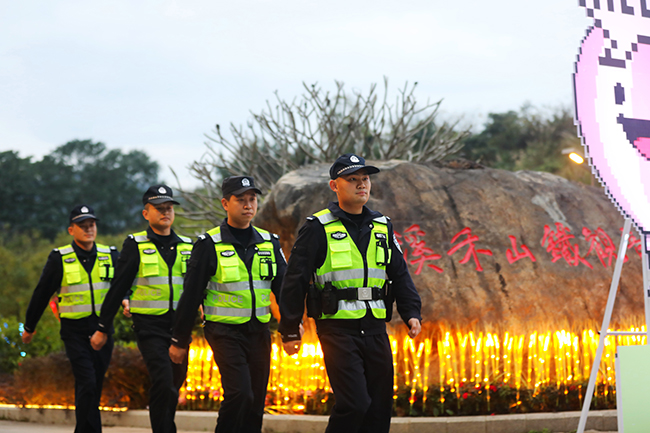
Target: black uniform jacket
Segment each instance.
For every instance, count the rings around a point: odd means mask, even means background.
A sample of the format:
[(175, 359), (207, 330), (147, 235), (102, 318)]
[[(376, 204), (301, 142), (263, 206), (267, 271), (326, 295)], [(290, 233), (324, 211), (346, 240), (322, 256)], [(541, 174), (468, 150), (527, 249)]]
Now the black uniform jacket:
[[(316, 270), (321, 267), (325, 261), (327, 252), (327, 241), (324, 226), (314, 217), (309, 217), (300, 230), (291, 252), (282, 288), (280, 308), (281, 320), (279, 328), (284, 341), (299, 340), (298, 328), (303, 316), (306, 292)], [(388, 225), (389, 245), (392, 251), (391, 260), (386, 269), (388, 277), (393, 283), (392, 287), (398, 312), (405, 323), (412, 318), (420, 319), (421, 301), (410, 275), (402, 253), (395, 240), (392, 224), (389, 220)], [(369, 308), (362, 319), (336, 319), (316, 320), (318, 333), (345, 333), (357, 335), (374, 335), (386, 332), (384, 319), (376, 319)], [(364, 206), (359, 225), (355, 222), (333, 201), (327, 208), (342, 222), (362, 255), (365, 255), (370, 239), (372, 220), (382, 216), (379, 212), (371, 210)]]
[[(205, 291), (210, 279), (217, 272), (217, 257), (213, 240), (208, 234), (200, 236), (193, 248), (191, 257), (188, 266), (188, 271), (184, 281), (184, 290), (178, 305), (172, 339), (172, 344), (182, 348), (187, 348), (191, 340), (191, 333), (197, 313), (198, 308), (202, 303), (205, 297)], [(254, 230), (247, 246), (243, 245), (233, 236), (225, 219), (220, 226), (222, 241), (233, 245), (237, 253), (246, 266), (250, 274), (253, 257), (256, 252), (254, 245), (263, 241), (261, 235)], [(277, 274), (272, 281), (271, 289), (278, 302), (283, 278), (287, 266), (276, 234), (271, 236), (277, 267)], [(251, 320), (242, 324), (226, 324), (215, 322), (214, 332), (221, 332), (230, 333), (234, 331), (249, 332), (257, 332), (268, 329), (268, 323), (262, 323), (255, 317), (253, 308)]]
[[(123, 299), (129, 297), (132, 292), (131, 288), (139, 270), (140, 262), (140, 256), (138, 246), (133, 236), (129, 235), (124, 242), (111, 287), (102, 306), (98, 329), (104, 333), (111, 326), (115, 315), (122, 304)], [(173, 319), (173, 310), (162, 315), (133, 314), (133, 320), (137, 333), (142, 337), (148, 333), (168, 338), (170, 333)], [(155, 233), (149, 226), (146, 231), (147, 236), (154, 244), (170, 269), (175, 262), (177, 253), (176, 245), (183, 242), (172, 229), (170, 236), (162, 236)]]
[[(36, 328), (37, 324), (48, 305), (52, 296), (60, 289), (63, 276), (63, 267), (61, 255), (58, 249), (53, 249), (49, 255), (38, 283), (34, 291), (27, 310), (24, 328), (29, 332), (33, 332)], [(62, 333), (67, 331), (92, 334), (96, 328), (97, 324), (97, 316), (92, 313), (89, 317), (78, 319), (61, 319)], [(97, 249), (95, 244), (90, 251), (84, 250), (73, 241), (71, 244), (80, 262), (88, 274), (91, 272), (94, 266), (97, 255)], [(114, 267), (118, 261), (119, 253), (115, 247), (110, 247), (111, 251), (111, 258)], [(106, 332), (110, 332), (111, 327), (109, 327)]]

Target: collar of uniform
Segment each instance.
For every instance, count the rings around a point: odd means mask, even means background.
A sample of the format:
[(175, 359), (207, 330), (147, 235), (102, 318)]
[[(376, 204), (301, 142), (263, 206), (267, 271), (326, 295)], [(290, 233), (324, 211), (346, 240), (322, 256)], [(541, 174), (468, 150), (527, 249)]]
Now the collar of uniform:
[[(157, 242), (161, 242), (161, 236), (155, 233), (151, 227), (150, 226), (146, 228), (147, 237), (152, 241)], [(171, 238), (170, 245), (175, 245), (182, 242), (182, 240), (176, 234), (172, 228), (170, 234)]]
[[(332, 213), (335, 216), (340, 219), (350, 220), (346, 214), (339, 206), (338, 202), (330, 202), (328, 208)], [(362, 213), (364, 214), (363, 223), (368, 222), (383, 215), (380, 212), (369, 209), (368, 207), (364, 205)]]
[(88, 258), (94, 256), (96, 256), (97, 252), (97, 250), (96, 243), (93, 243), (93, 246), (90, 251), (87, 251), (82, 248), (76, 244), (77, 243), (73, 240), (71, 244), (74, 251), (78, 258), (82, 259), (84, 258)]
[[(236, 244), (241, 245), (238, 241), (231, 232), (229, 227), (227, 223), (227, 217), (222, 222), (220, 226), (220, 231), (223, 243)], [(265, 242), (264, 240), (257, 230), (252, 225), (252, 235), (249, 242), (249, 245), (242, 245), (243, 247), (248, 248), (249, 246)]]

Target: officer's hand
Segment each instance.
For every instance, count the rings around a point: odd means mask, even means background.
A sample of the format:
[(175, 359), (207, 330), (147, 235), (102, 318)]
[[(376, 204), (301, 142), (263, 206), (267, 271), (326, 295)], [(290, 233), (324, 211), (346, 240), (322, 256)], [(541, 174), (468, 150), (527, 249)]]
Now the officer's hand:
[(28, 344), (32, 341), (33, 335), (35, 334), (35, 330), (34, 332), (29, 332), (25, 330), (24, 330), (21, 336), (22, 340), (23, 343)]
[(414, 338), (420, 333), (421, 329), (421, 324), (418, 318), (412, 318), (408, 320), (408, 324), (410, 328), (409, 333), (408, 332), (409, 337)]
[(178, 347), (173, 344), (171, 344), (169, 350), (169, 356), (172, 361), (176, 364), (182, 364), (187, 354), (187, 349), (183, 349)]
[(108, 339), (108, 335), (105, 333), (99, 331), (95, 331), (90, 340), (91, 345), (94, 350), (97, 351), (101, 350), (106, 343)]
[(301, 340), (295, 340), (291, 341), (283, 342), (283, 347), (285, 352), (290, 356), (291, 356), (298, 353), (300, 348), (301, 342)]
[(132, 317), (132, 315), (130, 312), (130, 304), (128, 299), (124, 299), (122, 302), (123, 308), (123, 314), (127, 317)]

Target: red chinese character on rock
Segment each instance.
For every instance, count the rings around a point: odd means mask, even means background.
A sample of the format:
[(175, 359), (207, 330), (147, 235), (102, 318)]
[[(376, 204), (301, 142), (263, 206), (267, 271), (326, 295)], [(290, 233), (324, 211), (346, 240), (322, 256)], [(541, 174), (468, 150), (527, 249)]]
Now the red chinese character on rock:
[[(640, 258), (642, 257), (642, 244), (641, 240), (631, 233), (630, 234), (628, 242), (628, 250), (633, 249), (637, 252)], [(620, 228), (621, 233), (623, 230), (623, 228)], [(626, 260), (624, 261), (627, 261), (627, 256), (626, 254)]]
[(543, 246), (548, 243), (546, 250), (551, 253), (553, 263), (563, 258), (569, 264), (573, 266), (577, 266), (581, 263), (593, 270), (593, 266), (580, 256), (579, 251), (579, 245), (569, 242), (576, 237), (570, 233), (570, 229), (566, 227), (561, 223), (555, 223), (556, 230), (552, 230), (547, 224), (544, 228), (544, 235), (541, 244)]
[(536, 259), (530, 250), (526, 245), (522, 244), (521, 248), (523, 252), (519, 252), (517, 248), (517, 240), (515, 236), (509, 235), (509, 238), (513, 249), (507, 249), (506, 253), (507, 261), (511, 264), (517, 261), (526, 257), (530, 258), (533, 263)]
[(398, 243), (402, 245), (401, 239), (403, 239), (412, 250), (410, 254), (414, 259), (410, 261), (408, 260), (409, 252), (405, 246), (404, 251), (404, 257), (407, 263), (419, 265), (414, 273), (419, 276), (425, 264), (430, 268), (435, 270), (437, 272), (441, 273), (444, 271), (439, 267), (425, 262), (432, 260), (439, 260), (442, 256), (434, 253), (433, 249), (426, 247), (425, 240), (419, 240), (420, 236), (424, 236), (426, 233), (420, 229), (420, 225), (414, 224), (405, 231), (403, 236), (396, 232), (395, 233)]
[(468, 262), (472, 257), (476, 264), (476, 270), (480, 272), (484, 270), (483, 269), (478, 258), (477, 253), (492, 256), (492, 252), (487, 249), (476, 249), (474, 243), (479, 240), (479, 236), (471, 234), (471, 229), (466, 227), (454, 236), (451, 241), (452, 244), (457, 241), (460, 236), (467, 235), (466, 239), (460, 242), (448, 251), (446, 255), (452, 255), (459, 249), (465, 246), (469, 247), (463, 259), (458, 263), (464, 264)]
[[(589, 249), (585, 256), (586, 258), (593, 251), (595, 251), (597, 256), (604, 267), (607, 267), (611, 265), (612, 259), (617, 257), (616, 248), (613, 242), (606, 232), (599, 227), (594, 233), (588, 228), (584, 227), (582, 231), (584, 237), (589, 243)], [(626, 257), (625, 261), (627, 261)]]

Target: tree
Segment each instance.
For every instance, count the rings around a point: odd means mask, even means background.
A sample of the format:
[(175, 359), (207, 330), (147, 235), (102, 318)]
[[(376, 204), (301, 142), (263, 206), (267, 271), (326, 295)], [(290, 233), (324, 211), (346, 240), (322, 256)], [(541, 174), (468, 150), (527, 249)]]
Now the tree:
[(575, 149), (579, 151), (581, 147), (570, 109), (563, 107), (556, 108), (548, 112), (542, 112), (529, 105), (525, 105), (519, 112), (511, 111), (503, 113), (490, 113), (482, 131), (465, 139), (464, 156), (490, 167), (509, 170), (529, 170), (544, 171), (560, 175), (571, 180), (590, 183), (591, 176), (588, 167), (576, 166), (561, 152), (565, 149)]
[(246, 174), (254, 176), (260, 188), (267, 192), (283, 174), (307, 164), (332, 161), (341, 154), (351, 152), (363, 155), (368, 159), (388, 160), (393, 158), (423, 162), (440, 160), (459, 151), (463, 144), (462, 139), (469, 134), (468, 130), (458, 128), (459, 122), (439, 122), (438, 111), (442, 101), (418, 106), (414, 93), (417, 83), (399, 90), (395, 104), (388, 103), (388, 82), (385, 78), (383, 95), (378, 95), (376, 84), (372, 84), (367, 96), (355, 90), (352, 94), (345, 93), (343, 82), (336, 82), (336, 91), (332, 93), (315, 84), (310, 86), (303, 83), (305, 92), (299, 99), (287, 102), (277, 94), (274, 106), (267, 102), (267, 109), (259, 113), (251, 113), (253, 118), (246, 128), (229, 125), (233, 140), (225, 138), (218, 123), (212, 135), (206, 135), (209, 141), (205, 143), (208, 149), (201, 159), (191, 165), (193, 176), (202, 181), (204, 187), (194, 192), (182, 191), (188, 202), (186, 218), (196, 221), (204, 221), (206, 225), (216, 225), (224, 215), (220, 205), (220, 182), (226, 176)]
[(40, 161), (32, 162), (31, 157), (20, 158), (15, 151), (0, 152), (0, 183), (4, 186), (0, 191), (0, 200), (7, 205), (0, 208), (0, 225), (13, 231), (37, 230), (48, 239), (52, 239), (67, 226), (70, 209), (81, 202), (92, 206), (99, 215), (101, 230), (105, 233), (117, 233), (140, 224), (140, 196), (149, 184), (157, 182), (158, 164), (141, 151), (124, 153), (120, 150), (107, 150), (104, 143), (87, 140), (73, 140), (59, 147)]

